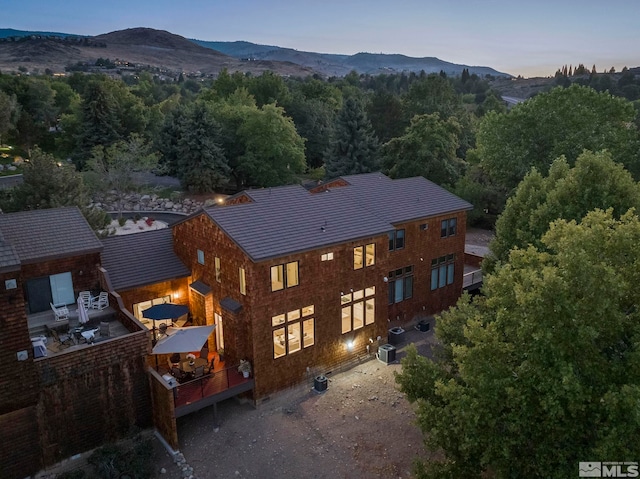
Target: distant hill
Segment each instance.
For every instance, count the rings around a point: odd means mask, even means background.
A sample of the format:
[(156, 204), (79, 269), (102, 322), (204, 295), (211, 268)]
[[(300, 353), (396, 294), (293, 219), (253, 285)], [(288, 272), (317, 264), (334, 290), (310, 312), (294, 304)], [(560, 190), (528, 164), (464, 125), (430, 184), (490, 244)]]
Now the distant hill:
[(297, 64), (270, 60), (245, 62), (219, 52), (197, 45), (183, 37), (164, 31), (147, 28), (133, 28), (90, 37), (83, 37), (66, 34), (29, 32), (7, 29), (0, 29), (0, 71), (16, 71), (23, 67), (30, 71), (41, 71), (64, 72), (66, 67), (80, 63), (92, 65), (100, 58), (144, 68), (154, 69), (168, 76), (175, 75), (183, 72), (199, 75), (215, 75), (225, 68), (231, 72), (239, 71), (247, 73), (260, 74), (265, 71), (274, 71), (282, 75), (306, 76), (315, 73), (312, 69)]
[(80, 37), (80, 35), (66, 34), (68, 33), (50, 32), (28, 31), (10, 29), (0, 29), (0, 38), (21, 37), (36, 35), (39, 36), (48, 36), (59, 37), (63, 38), (72, 36), (73, 37)]
[(473, 75), (511, 78), (510, 75), (485, 66), (475, 66), (450, 63), (434, 57), (416, 58), (398, 54), (359, 53), (354, 55), (345, 55), (309, 52), (269, 45), (260, 45), (245, 41), (219, 42), (192, 40), (164, 31), (147, 28), (132, 28), (95, 36), (84, 36), (55, 32), (37, 32), (8, 29), (0, 29), (0, 71), (16, 71), (21, 67), (33, 71), (44, 71), (63, 72), (66, 66), (84, 62), (91, 65), (99, 58), (121, 61), (151, 67), (166, 72), (181, 72), (214, 75), (223, 69), (259, 74), (268, 69), (283, 75), (304, 76), (315, 73), (325, 76), (343, 76), (352, 71), (363, 74), (407, 72), (445, 73), (453, 76), (460, 75), (465, 67)]
[(416, 58), (398, 54), (383, 54), (361, 53), (353, 55), (344, 55), (308, 52), (268, 45), (262, 45), (244, 41), (222, 42), (195, 40), (191, 40), (200, 45), (221, 52), (238, 59), (244, 59), (288, 61), (312, 68), (319, 71), (328, 76), (343, 76), (354, 70), (358, 73), (371, 74), (402, 72), (415, 72), (438, 73), (442, 71), (449, 75), (460, 75), (466, 67), (472, 75), (474, 73), (480, 76), (490, 75), (498, 77), (512, 77), (510, 75), (485, 66), (473, 66), (456, 64), (444, 61), (434, 57)]

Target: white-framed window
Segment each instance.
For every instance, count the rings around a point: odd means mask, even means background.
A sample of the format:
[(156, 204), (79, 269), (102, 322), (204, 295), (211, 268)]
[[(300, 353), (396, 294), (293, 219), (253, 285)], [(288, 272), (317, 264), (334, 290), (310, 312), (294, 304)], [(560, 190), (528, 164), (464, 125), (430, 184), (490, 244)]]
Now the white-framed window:
[(205, 263), (205, 258), (204, 251), (197, 249), (197, 260), (199, 264), (204, 265)]
[(367, 288), (341, 295), (341, 330), (343, 334), (359, 329), (366, 325), (374, 323), (375, 319), (375, 285)]
[(311, 346), (315, 344), (315, 334), (314, 305), (310, 305), (300, 309), (296, 309), (288, 312), (276, 315), (271, 318), (274, 353), (274, 359), (276, 359), (294, 353)]
[(330, 261), (334, 259), (334, 254), (333, 252), (329, 252), (321, 255), (321, 261)]

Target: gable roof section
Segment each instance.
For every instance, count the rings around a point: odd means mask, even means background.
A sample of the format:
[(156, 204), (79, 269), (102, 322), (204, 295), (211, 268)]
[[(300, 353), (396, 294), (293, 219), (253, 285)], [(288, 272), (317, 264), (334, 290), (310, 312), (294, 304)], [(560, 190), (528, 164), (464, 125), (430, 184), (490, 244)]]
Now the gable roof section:
[(422, 177), (399, 180), (392, 180), (379, 173), (342, 177), (349, 185), (313, 194), (299, 185), (245, 191), (252, 202), (225, 206), (213, 206), (205, 209), (206, 214), (254, 261), (258, 261), (384, 234), (394, 229), (393, 224), (473, 208), (470, 204)]
[(102, 255), (102, 265), (108, 272), (113, 288), (117, 291), (170, 280), (190, 276), (190, 271), (179, 259), (174, 252), (172, 230), (168, 228), (126, 235), (106, 237), (102, 241), (104, 248)]
[(352, 201), (357, 202), (391, 223), (396, 224), (414, 220), (447, 214), (463, 210), (471, 210), (473, 206), (447, 190), (422, 177), (417, 177), (398, 179), (393, 180), (380, 173), (368, 173), (370, 174), (353, 175), (341, 177), (351, 185), (349, 187), (330, 189), (332, 193), (342, 195)]
[(20, 269), (20, 260), (14, 248), (10, 243), (6, 242), (0, 231), (0, 272), (16, 271)]
[(77, 207), (65, 207), (0, 214), (0, 231), (6, 242), (12, 246), (22, 264), (28, 264), (48, 260), (98, 252), (102, 251), (102, 245)]
[(294, 252), (318, 248), (324, 246), (382, 234), (392, 229), (388, 222), (366, 215), (358, 204), (344, 203), (336, 195), (312, 195), (299, 185), (261, 190), (253, 190), (250, 194), (255, 202), (228, 206), (216, 206), (206, 209), (207, 213), (226, 233), (233, 240), (255, 261), (282, 256)]

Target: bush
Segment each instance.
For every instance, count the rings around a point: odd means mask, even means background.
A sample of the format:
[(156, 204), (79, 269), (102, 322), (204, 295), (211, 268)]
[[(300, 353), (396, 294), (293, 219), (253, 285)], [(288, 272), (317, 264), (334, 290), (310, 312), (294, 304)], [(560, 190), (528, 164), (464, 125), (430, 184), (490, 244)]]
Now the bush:
[(121, 218), (118, 218), (118, 223), (121, 227), (125, 225), (127, 220), (123, 217), (119, 217)]
[(137, 479), (148, 479), (152, 477), (153, 467), (152, 461), (153, 449), (152, 439), (149, 437), (143, 438), (139, 435), (134, 438), (129, 446), (123, 444), (109, 444), (98, 449), (88, 458), (88, 462), (93, 468), (98, 477), (102, 479), (114, 479), (127, 476)]

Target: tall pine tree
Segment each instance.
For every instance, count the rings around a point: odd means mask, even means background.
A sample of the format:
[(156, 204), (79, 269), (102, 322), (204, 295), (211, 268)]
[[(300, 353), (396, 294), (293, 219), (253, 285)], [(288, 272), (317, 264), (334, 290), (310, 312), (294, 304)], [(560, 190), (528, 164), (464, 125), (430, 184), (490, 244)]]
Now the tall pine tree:
[(334, 137), (325, 155), (325, 161), (326, 177), (331, 178), (347, 175), (373, 172), (379, 170), (378, 154), (379, 144), (371, 124), (361, 103), (350, 97), (345, 102), (338, 116)]

